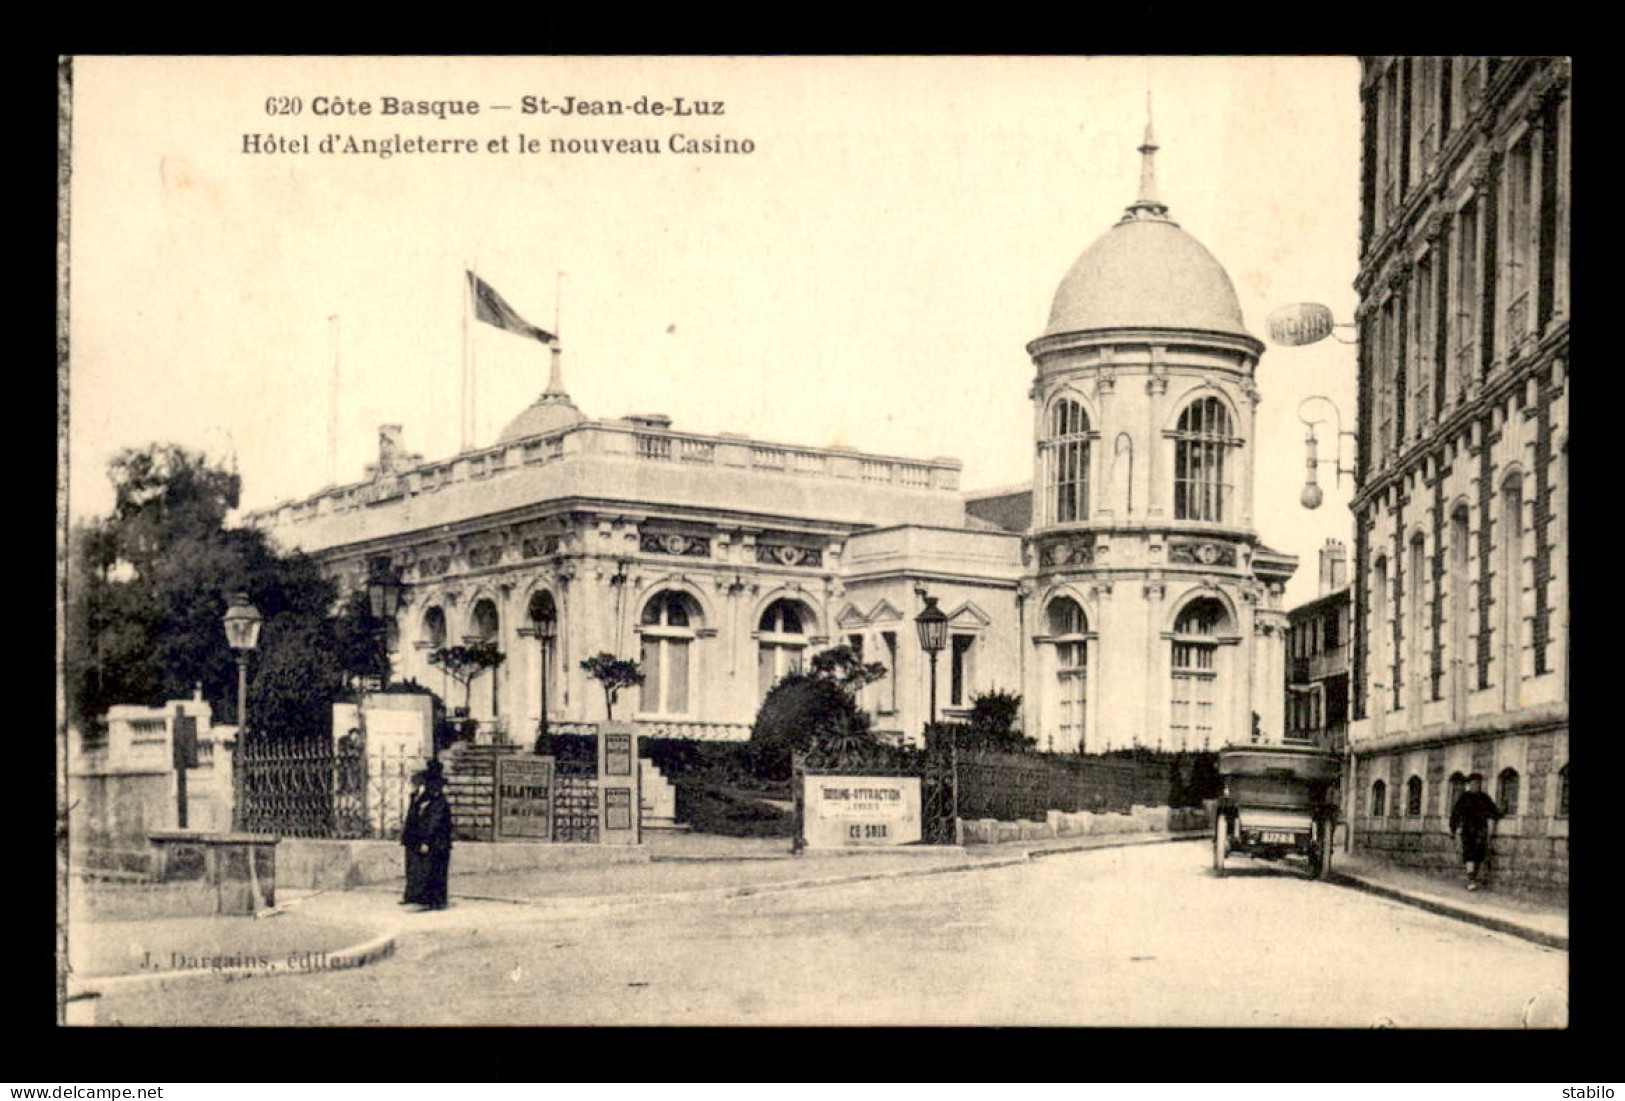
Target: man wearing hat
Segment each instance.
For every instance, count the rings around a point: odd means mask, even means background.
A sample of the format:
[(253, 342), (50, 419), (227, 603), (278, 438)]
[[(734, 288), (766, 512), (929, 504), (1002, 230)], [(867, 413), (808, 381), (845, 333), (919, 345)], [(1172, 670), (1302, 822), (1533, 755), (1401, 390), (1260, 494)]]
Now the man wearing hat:
[(420, 906), (420, 911), (447, 907), (447, 884), (452, 843), (452, 824), (450, 807), (444, 793), (443, 769), (438, 760), (432, 760), (425, 771), (424, 792), (415, 817), (417, 850), (422, 861), (421, 886), (416, 900)]

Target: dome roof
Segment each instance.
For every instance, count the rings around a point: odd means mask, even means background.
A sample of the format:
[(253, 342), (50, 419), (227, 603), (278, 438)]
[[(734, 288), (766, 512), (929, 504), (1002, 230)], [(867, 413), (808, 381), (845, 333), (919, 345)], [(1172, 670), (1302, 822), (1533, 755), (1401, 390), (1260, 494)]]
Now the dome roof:
[(1131, 208), (1130, 214), (1086, 249), (1063, 279), (1055, 295), (1045, 336), (1099, 329), (1134, 328), (1185, 329), (1249, 336), (1233, 284), (1221, 265), (1207, 249), (1170, 219)]
[(544, 395), (514, 418), (501, 432), (498, 443), (506, 443), (528, 437), (550, 433), (581, 423), (588, 418), (565, 396)]
[(573, 403), (565, 389), (562, 379), (562, 353), (556, 341), (551, 348), (550, 375), (548, 386), (537, 400), (523, 411), (506, 426), (499, 437), (499, 443), (507, 443), (523, 438), (555, 432), (586, 421), (586, 417)]

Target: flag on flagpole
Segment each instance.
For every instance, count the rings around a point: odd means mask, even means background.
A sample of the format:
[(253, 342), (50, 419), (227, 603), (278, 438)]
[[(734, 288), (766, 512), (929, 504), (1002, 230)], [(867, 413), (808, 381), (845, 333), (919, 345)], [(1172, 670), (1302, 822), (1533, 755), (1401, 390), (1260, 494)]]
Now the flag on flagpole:
[(527, 322), (492, 288), (471, 271), (466, 274), (470, 282), (476, 319), (504, 330), (521, 335), (533, 337), (545, 344), (553, 344), (557, 337)]

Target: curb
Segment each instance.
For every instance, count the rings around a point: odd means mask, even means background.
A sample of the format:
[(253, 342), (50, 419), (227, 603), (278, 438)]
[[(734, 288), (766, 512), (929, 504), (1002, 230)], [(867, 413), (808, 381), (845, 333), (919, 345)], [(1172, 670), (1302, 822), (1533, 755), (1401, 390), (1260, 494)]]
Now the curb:
[(230, 981), (291, 975), (311, 975), (333, 971), (356, 969), (392, 955), (396, 949), (395, 933), (386, 933), (355, 945), (326, 953), (324, 966), (318, 968), (294, 967), (282, 962), (265, 967), (237, 967), (216, 969), (193, 969), (145, 974), (76, 977), (70, 980), (70, 996), (89, 994), (104, 996), (140, 991), (161, 990), (207, 980)]
[(1460, 921), (1473, 924), (1535, 943), (1539, 945), (1564, 951), (1569, 951), (1569, 938), (1547, 932), (1453, 904), (1445, 901), (1408, 893), (1351, 875), (1333, 870), (1328, 879), (1334, 884), (1358, 890)]
[(661, 893), (539, 898), (454, 893), (454, 898), (522, 905), (555, 912), (566, 912), (573, 908), (598, 909), (609, 907), (730, 899), (879, 880), (955, 873), (1016, 866), (1047, 856), (1198, 839), (1201, 835), (1170, 834), (1109, 841), (1105, 843), (1027, 850), (1006, 855), (958, 861), (927, 868), (910, 868), (809, 878)]

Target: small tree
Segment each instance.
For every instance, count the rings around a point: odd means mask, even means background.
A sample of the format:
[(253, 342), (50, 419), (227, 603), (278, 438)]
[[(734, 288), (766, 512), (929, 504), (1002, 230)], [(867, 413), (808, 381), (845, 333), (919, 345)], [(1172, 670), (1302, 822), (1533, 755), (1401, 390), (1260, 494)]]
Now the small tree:
[(505, 659), (505, 655), (495, 643), (490, 641), (482, 641), (466, 646), (442, 647), (433, 651), (429, 656), (429, 663), (440, 667), (464, 689), (464, 713), (468, 715), (471, 705), (471, 685), (485, 670), (497, 668)]
[(836, 683), (849, 694), (855, 696), (861, 689), (886, 677), (888, 672), (884, 664), (879, 662), (864, 663), (858, 653), (850, 645), (841, 645), (818, 652), (810, 659), (810, 670), (813, 675)]
[(599, 682), (605, 693), (607, 721), (613, 721), (613, 706), (621, 690), (642, 685), (646, 678), (636, 661), (618, 658), (606, 651), (580, 662), (581, 667), (590, 677)]

